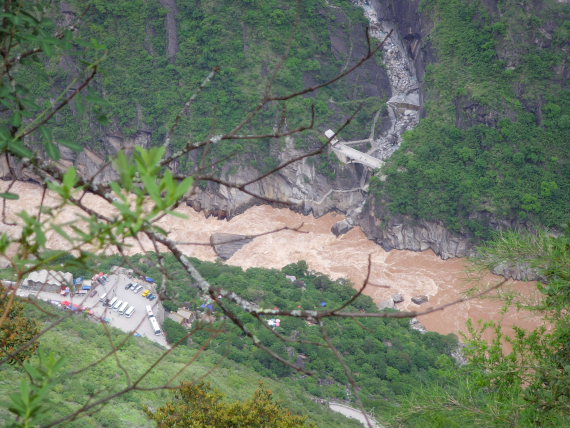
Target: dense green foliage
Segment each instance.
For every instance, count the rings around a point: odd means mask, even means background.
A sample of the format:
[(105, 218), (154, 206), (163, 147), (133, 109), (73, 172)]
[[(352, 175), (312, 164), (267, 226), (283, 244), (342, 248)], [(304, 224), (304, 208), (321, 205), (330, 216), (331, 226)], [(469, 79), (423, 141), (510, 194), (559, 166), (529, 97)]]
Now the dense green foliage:
[[(178, 148), (187, 142), (230, 131), (258, 104), (282, 56), (288, 54), (272, 85), (272, 94), (278, 96), (329, 80), (359, 59), (355, 53), (346, 58), (331, 49), (331, 29), (341, 25), (345, 44), (365, 47), (364, 28), (365, 21), (361, 11), (346, 0), (305, 0), (299, 3), (282, 0), (252, 1), (226, 1), (218, 0), (177, 2), (176, 28), (177, 36), (177, 52), (175, 58), (167, 56), (168, 31), (165, 18), (168, 11), (159, 1), (121, 0), (110, 2), (99, 0), (75, 0), (68, 3), (77, 15), (89, 5), (88, 13), (83, 17), (77, 36), (81, 40), (96, 40), (109, 51), (107, 58), (102, 64), (93, 89), (104, 96), (107, 103), (105, 110), (112, 121), (104, 127), (94, 125), (93, 120), (101, 111), (84, 105), (85, 97), (78, 97), (79, 110), (75, 108), (58, 114), (57, 122), (50, 127), (57, 139), (78, 141), (83, 146), (102, 149), (100, 140), (104, 134), (131, 136), (141, 132), (151, 134), (153, 144), (163, 144), (168, 130), (181, 110), (210, 72), (219, 66), (219, 71), (182, 116), (172, 137), (172, 148)], [(324, 129), (337, 126), (363, 102), (363, 110), (345, 133), (361, 136), (368, 132), (365, 126), (384, 102), (378, 97), (364, 94), (362, 87), (342, 81), (311, 95), (269, 105), (251, 125), (242, 130), (239, 134), (272, 133), (274, 127), (291, 129), (310, 124), (310, 105), (315, 104), (316, 129), (295, 143), (305, 147), (319, 142)], [(281, 150), (282, 141), (263, 139), (254, 141), (224, 141), (211, 147), (210, 159), (219, 161), (233, 155), (242, 155), (239, 160), (260, 169), (276, 166), (269, 150)], [(75, 59), (68, 54), (60, 69), (53, 64), (36, 64), (36, 74), (27, 69), (22, 77), (37, 80), (32, 94), (40, 99), (53, 92), (74, 75)], [(183, 159), (179, 167), (190, 167), (194, 160)], [(287, 53), (287, 45), (292, 29), (295, 35)], [(339, 12), (344, 22), (336, 22)]]
[[(443, 426), (504, 427), (564, 427), (570, 425), (570, 318), (567, 307), (570, 302), (570, 233), (563, 236), (555, 237), (500, 236), (489, 244), (484, 252), (493, 255), (495, 262), (513, 263), (523, 254), (525, 261), (533, 262), (545, 279), (538, 285), (543, 294), (543, 301), (531, 308), (543, 314), (550, 327), (543, 326), (531, 332), (517, 329), (513, 338), (504, 336), (500, 326), (492, 323), (475, 327), (470, 324), (466, 352), (469, 363), (457, 370), (457, 382), (445, 388), (434, 386), (416, 391), (407, 398), (395, 416), (395, 420), (408, 426), (435, 427)], [(481, 336), (488, 328), (493, 330), (494, 340), (490, 343)], [(505, 353), (504, 343), (509, 343), (512, 350), (509, 354)], [(512, 244), (505, 247), (506, 238)], [(533, 250), (535, 257), (530, 256)]]
[(198, 384), (187, 383), (183, 385), (175, 394), (175, 399), (154, 412), (148, 412), (149, 416), (157, 423), (158, 428), (297, 428), (309, 428), (315, 425), (306, 423), (306, 417), (295, 415), (273, 400), (271, 392), (261, 385), (251, 398), (245, 401), (237, 401), (230, 403), (223, 402), (224, 395), (220, 391), (214, 390), (207, 384), (202, 383)]
[(565, 75), (570, 45), (570, 7), (554, 0), (532, 3), (509, 1), (498, 2), (496, 11), (489, 12), (480, 2), (465, 0), (430, 0), (423, 3), (423, 12), (434, 20), (435, 28), (429, 39), (436, 51), (437, 61), (426, 70), (426, 117), (416, 129), (408, 133), (401, 148), (390, 160), (384, 171), (387, 181), (374, 180), (372, 187), (378, 203), (391, 212), (429, 220), (442, 220), (451, 229), (469, 231), (480, 237), (488, 237), (489, 218), (503, 218), (534, 222), (551, 227), (562, 227), (570, 208), (570, 115), (570, 96)]
[(37, 343), (26, 346), (30, 340), (36, 336), (39, 331), (38, 324), (32, 319), (25, 315), (23, 306), (18, 299), (15, 299), (10, 296), (4, 286), (0, 286), (0, 359), (4, 359), (10, 356), (9, 361), (11, 364), (22, 363), (34, 355), (37, 349)]
[[(424, 383), (438, 382), (445, 384), (448, 380), (444, 368), (453, 367), (454, 363), (449, 354), (457, 345), (454, 336), (445, 337), (435, 333), (422, 334), (410, 328), (408, 319), (364, 319), (358, 320), (341, 319), (324, 321), (324, 328), (346, 360), (362, 390), (362, 398), (368, 408), (380, 408)], [(212, 285), (235, 291), (245, 298), (268, 308), (278, 307), (282, 309), (323, 309), (337, 307), (350, 298), (355, 290), (345, 281), (333, 281), (323, 275), (308, 272), (306, 263), (302, 262), (285, 267), (283, 271), (253, 268), (247, 270), (218, 263), (203, 262), (192, 258), (195, 266)], [(312, 394), (320, 397), (347, 398), (347, 378), (342, 367), (331, 350), (326, 348), (320, 327), (299, 319), (283, 318), (280, 326), (273, 330), (255, 318), (243, 314), (242, 321), (270, 349), (293, 364), (317, 373), (317, 377), (303, 377), (297, 381)], [(214, 325), (225, 329), (208, 347), (228, 358), (252, 368), (262, 375), (278, 378), (287, 378), (295, 375), (295, 371), (256, 347), (232, 325), (222, 318)], [(189, 285), (183, 271), (171, 256), (166, 256), (165, 260), (168, 271), (172, 278), (167, 284), (168, 301), (201, 311), (204, 302), (198, 298), (197, 289)], [(372, 300), (366, 296), (361, 296), (346, 310), (379, 312)], [(208, 343), (212, 335), (204, 330), (192, 334), (193, 347)], [(130, 259), (147, 274), (159, 276), (159, 270), (139, 262), (142, 256), (134, 256)], [(300, 338), (315, 343), (282, 342), (273, 332), (290, 339)], [(286, 274), (296, 276), (295, 282), (285, 278)], [(240, 313), (239, 309), (227, 303), (229, 307)], [(220, 309), (215, 307), (215, 314), (220, 316)]]
[(183, 343), (184, 339), (187, 338), (189, 334), (186, 328), (185, 328), (178, 323), (168, 318), (165, 319), (162, 327), (165, 334), (167, 342), (171, 344)]
[[(49, 409), (43, 419), (44, 423), (72, 412), (88, 401), (92, 394), (112, 394), (128, 386), (127, 371), (131, 380), (145, 372), (165, 350), (154, 343), (142, 338), (130, 338), (122, 345), (115, 356), (103, 358), (111, 349), (110, 339), (116, 347), (124, 341), (126, 333), (88, 320), (82, 315), (75, 315), (56, 326), (41, 338), (40, 351), (44, 354), (53, 354), (63, 358), (63, 365), (51, 382), (47, 400), (41, 403)], [(215, 388), (223, 390), (229, 400), (242, 399), (253, 394), (260, 381), (275, 393), (275, 399), (286, 403), (292, 411), (309, 416), (309, 420), (322, 427), (335, 426), (358, 427), (358, 423), (345, 419), (310, 400), (308, 395), (292, 382), (284, 380), (277, 381), (263, 377), (244, 366), (229, 362), (216, 353), (204, 351), (174, 383), (196, 380), (205, 375)], [(144, 413), (145, 408), (155, 409), (164, 404), (172, 397), (169, 390), (134, 391), (115, 397), (112, 401), (75, 421), (66, 423), (66, 427), (94, 428), (103, 426), (107, 428), (122, 427), (149, 427), (154, 426)], [(141, 384), (142, 388), (160, 386), (195, 357), (195, 351), (180, 347), (172, 352), (148, 374)], [(3, 364), (0, 368), (0, 396), (8, 398), (8, 393), (18, 392), (22, 380), (27, 378), (26, 372), (17, 366)], [(39, 301), (41, 311), (29, 304), (25, 305), (26, 315), (44, 323), (51, 323), (57, 315), (67, 314)], [(9, 423), (12, 419), (5, 406), (0, 406), (0, 420)], [(35, 356), (28, 362), (34, 366), (39, 366), (39, 358)]]

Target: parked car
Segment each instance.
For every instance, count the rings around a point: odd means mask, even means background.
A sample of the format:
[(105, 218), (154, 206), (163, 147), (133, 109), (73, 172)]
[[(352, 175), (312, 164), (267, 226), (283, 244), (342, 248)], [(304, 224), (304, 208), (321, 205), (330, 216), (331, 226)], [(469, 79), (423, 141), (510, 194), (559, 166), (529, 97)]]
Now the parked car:
[(152, 301), (155, 299), (156, 299), (157, 296), (154, 294), (150, 294), (147, 298)]
[(145, 297), (149, 295), (151, 291), (150, 289), (146, 289), (142, 294), (142, 297)]
[(96, 289), (92, 290), (89, 294), (89, 297), (93, 297), (98, 294), (97, 290)]
[(133, 291), (135, 294), (139, 292), (143, 289), (143, 286), (142, 285), (138, 285)]
[(125, 290), (129, 290), (133, 285), (133, 283), (129, 283), (125, 286)]

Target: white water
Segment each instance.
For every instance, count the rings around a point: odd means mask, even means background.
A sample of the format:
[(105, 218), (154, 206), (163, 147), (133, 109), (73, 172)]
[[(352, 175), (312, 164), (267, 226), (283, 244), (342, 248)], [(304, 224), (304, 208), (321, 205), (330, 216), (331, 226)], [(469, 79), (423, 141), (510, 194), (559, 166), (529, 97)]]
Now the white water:
[[(370, 36), (381, 42), (392, 29), (392, 35), (388, 38), (383, 46), (383, 60), (390, 83), (392, 95), (388, 103), (388, 111), (391, 125), (388, 130), (375, 138), (374, 134), (375, 118), (371, 132), (371, 149), (368, 153), (380, 159), (387, 159), (401, 145), (403, 133), (413, 128), (419, 123), (419, 87), (414, 66), (405, 49), (393, 23), (387, 21), (380, 17), (368, 0), (353, 0), (353, 3), (362, 8), (370, 24)], [(418, 109), (410, 109), (403, 107), (401, 103), (416, 105)]]

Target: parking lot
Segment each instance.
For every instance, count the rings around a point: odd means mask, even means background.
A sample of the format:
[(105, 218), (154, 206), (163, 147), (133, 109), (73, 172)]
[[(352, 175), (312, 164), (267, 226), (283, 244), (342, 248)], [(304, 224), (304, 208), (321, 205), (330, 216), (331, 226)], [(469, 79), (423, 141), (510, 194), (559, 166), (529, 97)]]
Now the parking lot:
[[(164, 319), (164, 310), (158, 299), (150, 301), (141, 295), (144, 290), (149, 289), (156, 294), (154, 286), (148, 282), (133, 279), (121, 274), (117, 275), (113, 274), (108, 277), (107, 282), (102, 285), (97, 284), (95, 288), (97, 294), (91, 298), (88, 294), (72, 296), (64, 296), (54, 293), (30, 291), (22, 289), (18, 289), (18, 295), (24, 297), (32, 295), (42, 300), (62, 302), (67, 301), (91, 310), (93, 317), (104, 319), (111, 325), (127, 332), (135, 331), (139, 335), (154, 341), (166, 347), (167, 345), (164, 334), (155, 335), (146, 312), (146, 305), (151, 305), (154, 314), (161, 325)], [(108, 299), (115, 297), (136, 307), (133, 315), (129, 318), (119, 314), (116, 310), (103, 306), (103, 302), (98, 301), (105, 292)], [(125, 290), (125, 286), (131, 282), (137, 282), (144, 287), (140, 292), (135, 294), (130, 290)]]

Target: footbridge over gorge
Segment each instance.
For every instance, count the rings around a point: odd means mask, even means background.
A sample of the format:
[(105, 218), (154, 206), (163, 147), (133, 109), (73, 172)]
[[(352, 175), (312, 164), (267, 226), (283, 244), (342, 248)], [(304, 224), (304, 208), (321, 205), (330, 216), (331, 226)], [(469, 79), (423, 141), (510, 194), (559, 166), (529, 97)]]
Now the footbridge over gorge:
[(326, 137), (330, 139), (332, 149), (335, 153), (340, 161), (344, 163), (360, 163), (371, 169), (378, 169), (385, 163), (381, 160), (348, 146), (350, 144), (355, 144), (369, 141), (367, 140), (361, 140), (349, 142), (341, 142), (336, 138), (334, 138), (335, 132), (329, 129), (325, 133)]

